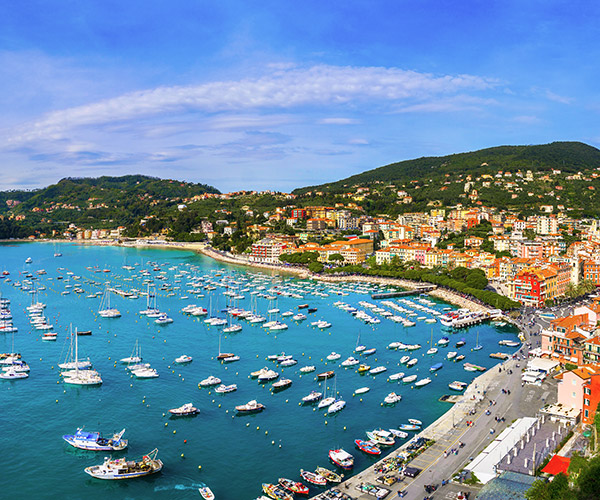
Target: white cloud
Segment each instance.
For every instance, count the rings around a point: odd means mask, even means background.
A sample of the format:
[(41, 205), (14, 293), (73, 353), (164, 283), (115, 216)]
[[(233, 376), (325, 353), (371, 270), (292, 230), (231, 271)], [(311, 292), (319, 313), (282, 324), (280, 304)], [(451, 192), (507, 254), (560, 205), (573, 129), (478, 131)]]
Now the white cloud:
[(59, 140), (69, 136), (72, 130), (84, 127), (102, 128), (117, 123), (157, 116), (170, 116), (193, 112), (213, 113), (217, 112), (272, 111), (276, 109), (289, 109), (305, 106), (316, 106), (357, 105), (368, 102), (370, 107), (379, 103), (420, 101), (434, 99), (466, 91), (480, 91), (489, 89), (497, 85), (496, 81), (471, 75), (439, 76), (394, 68), (372, 67), (347, 67), (320, 65), (308, 68), (288, 68), (276, 69), (261, 78), (211, 82), (194, 86), (182, 86), (164, 87), (127, 93), (120, 96), (84, 105), (51, 112), (36, 120), (6, 132), (5, 145), (13, 147), (41, 140)]
[(360, 122), (359, 120), (355, 119), (339, 117), (332, 117), (330, 118), (325, 118), (318, 121), (319, 124), (334, 125), (346, 125), (359, 124)]

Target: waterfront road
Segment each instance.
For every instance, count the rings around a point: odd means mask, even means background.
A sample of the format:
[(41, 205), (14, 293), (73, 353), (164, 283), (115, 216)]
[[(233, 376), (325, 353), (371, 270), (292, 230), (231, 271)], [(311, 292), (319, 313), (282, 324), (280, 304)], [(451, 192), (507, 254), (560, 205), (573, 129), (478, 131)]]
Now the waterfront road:
[[(441, 486), (442, 481), (448, 481), (490, 443), (493, 439), (516, 419), (525, 416), (536, 416), (542, 405), (556, 401), (556, 382), (552, 379), (546, 381), (540, 386), (522, 385), (520, 377), (522, 369), (526, 362), (519, 359), (512, 359), (490, 369), (479, 377), (465, 392), (466, 397), (420, 435), (435, 439), (435, 444), (413, 460), (409, 465), (423, 470), (415, 479), (405, 478), (389, 488), (393, 491), (388, 497), (395, 498), (401, 490), (405, 500), (421, 500), (427, 495), (423, 486), (434, 483), (439, 489), (431, 496), (435, 498), (453, 498), (458, 490), (456, 484)], [(374, 498), (366, 494), (360, 494), (355, 488), (356, 484), (364, 482), (376, 484), (377, 474), (370, 468), (345, 482), (341, 489), (355, 498), (362, 499)], [(468, 426), (466, 421), (473, 421), (472, 425)], [(502, 417), (505, 421), (496, 421)], [(465, 445), (459, 448), (461, 442)]]

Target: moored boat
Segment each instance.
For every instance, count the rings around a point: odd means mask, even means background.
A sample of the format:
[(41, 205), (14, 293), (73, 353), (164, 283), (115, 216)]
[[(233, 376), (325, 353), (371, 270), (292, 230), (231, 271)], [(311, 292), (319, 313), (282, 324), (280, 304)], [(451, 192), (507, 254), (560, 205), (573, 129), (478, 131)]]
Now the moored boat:
[(325, 478), (328, 482), (335, 483), (340, 483), (342, 479), (342, 476), (326, 468), (322, 467), (317, 467), (315, 472)]
[(329, 371), (323, 372), (317, 375), (317, 379), (320, 380), (325, 380), (334, 376), (334, 371), (330, 370), (332, 371)]
[(306, 481), (314, 485), (321, 486), (325, 486), (327, 482), (326, 478), (319, 474), (311, 471), (306, 471), (301, 469), (300, 472), (301, 477)]
[(365, 453), (373, 455), (381, 455), (381, 450), (374, 442), (370, 441), (365, 441), (360, 439), (356, 439), (355, 442), (357, 448)]
[(263, 492), (267, 494), (271, 498), (275, 500), (293, 500), (293, 494), (289, 493), (282, 488), (278, 485), (270, 483), (263, 483), (262, 486)]
[(296, 494), (303, 495), (309, 495), (309, 488), (301, 482), (296, 482), (286, 478), (279, 478), (278, 481), (280, 486), (286, 490)]
[(198, 491), (201, 497), (205, 500), (215, 500), (215, 496), (211, 489), (205, 484), (204, 484), (198, 488)]
[(195, 415), (200, 412), (198, 408), (194, 407), (192, 403), (186, 403), (180, 407), (171, 409), (168, 411), (174, 416), (188, 416)]
[(329, 457), (332, 462), (337, 466), (345, 470), (349, 470), (353, 468), (354, 464), (354, 457), (349, 453), (342, 449), (333, 449), (329, 451)]
[(255, 413), (260, 412), (265, 409), (265, 405), (259, 403), (255, 400), (252, 400), (247, 403), (243, 405), (239, 405), (234, 408), (240, 413)]

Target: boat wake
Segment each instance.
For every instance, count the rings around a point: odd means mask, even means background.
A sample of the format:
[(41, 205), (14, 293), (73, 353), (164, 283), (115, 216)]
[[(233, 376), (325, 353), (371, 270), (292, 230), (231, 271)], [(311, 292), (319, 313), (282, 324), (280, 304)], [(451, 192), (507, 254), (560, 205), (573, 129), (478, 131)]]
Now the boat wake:
[(169, 485), (154, 486), (154, 492), (162, 491), (177, 490), (198, 490), (199, 487), (205, 486), (204, 483), (194, 483), (190, 485), (181, 484)]

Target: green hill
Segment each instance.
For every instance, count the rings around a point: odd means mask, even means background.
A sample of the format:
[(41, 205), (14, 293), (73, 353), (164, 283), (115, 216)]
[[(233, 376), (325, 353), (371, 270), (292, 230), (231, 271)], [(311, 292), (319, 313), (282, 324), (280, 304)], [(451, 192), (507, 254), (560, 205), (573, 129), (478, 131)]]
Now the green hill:
[(551, 144), (523, 146), (502, 146), (439, 157), (425, 157), (394, 163), (361, 173), (336, 182), (296, 189), (295, 194), (316, 190), (334, 192), (340, 192), (355, 186), (366, 186), (378, 182), (401, 182), (439, 178), (449, 176), (493, 174), (500, 170), (541, 172), (559, 169), (565, 173), (574, 173), (600, 167), (600, 150), (580, 142), (555, 142)]

